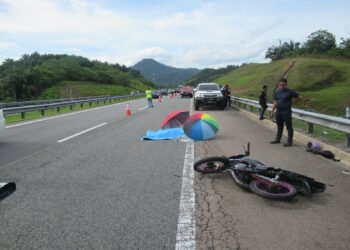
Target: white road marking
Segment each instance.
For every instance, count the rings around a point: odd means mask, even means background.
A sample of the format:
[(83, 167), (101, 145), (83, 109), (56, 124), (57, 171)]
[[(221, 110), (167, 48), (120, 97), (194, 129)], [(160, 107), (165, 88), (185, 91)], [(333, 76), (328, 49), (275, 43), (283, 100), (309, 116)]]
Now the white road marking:
[(95, 129), (96, 129), (103, 126), (107, 124), (108, 123), (104, 123), (100, 124), (91, 128), (85, 130), (70, 136), (65, 138), (58, 141), (56, 142), (60, 143), (68, 140), (83, 134)]
[(145, 107), (140, 108), (139, 111), (143, 110), (149, 107), (147, 106), (143, 106)]
[[(180, 203), (179, 214), (177, 228), (177, 232), (175, 250), (189, 249), (196, 249), (195, 230), (196, 232), (195, 219), (195, 203), (194, 180), (194, 173), (193, 169), (194, 159), (194, 144), (191, 140), (191, 142), (187, 142), (186, 147), (182, 180), (181, 194)], [(192, 114), (193, 101), (192, 98), (190, 110)]]
[[(74, 112), (61, 115), (54, 116), (42, 119), (30, 121), (12, 125), (6, 126), (6, 128), (13, 128), (26, 125), (37, 123), (50, 120), (74, 115), (87, 112), (93, 111), (101, 109), (110, 107), (115, 106), (121, 105), (129, 102), (128, 100), (127, 102), (123, 102), (114, 104), (108, 105), (102, 107), (98, 107), (85, 110), (79, 111)], [(140, 100), (136, 100), (134, 101), (138, 101)]]

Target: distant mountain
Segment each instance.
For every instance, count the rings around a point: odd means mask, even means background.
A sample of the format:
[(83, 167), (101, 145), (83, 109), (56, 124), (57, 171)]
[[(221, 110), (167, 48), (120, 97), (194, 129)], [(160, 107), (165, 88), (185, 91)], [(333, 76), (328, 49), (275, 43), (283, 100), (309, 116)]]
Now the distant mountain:
[(193, 76), (200, 72), (200, 70), (195, 68), (189, 68), (185, 69), (168, 66), (160, 63), (152, 59), (144, 59), (139, 62), (133, 66), (131, 68), (140, 72), (144, 78), (155, 83), (160, 86), (164, 86), (168, 87), (175, 86), (182, 84), (188, 80)]

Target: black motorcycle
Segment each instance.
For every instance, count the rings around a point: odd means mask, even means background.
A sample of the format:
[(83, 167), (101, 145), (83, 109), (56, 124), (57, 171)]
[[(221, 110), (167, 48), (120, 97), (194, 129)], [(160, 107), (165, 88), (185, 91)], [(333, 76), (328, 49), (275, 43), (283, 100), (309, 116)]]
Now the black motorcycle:
[(263, 197), (276, 200), (292, 200), (298, 193), (308, 196), (314, 193), (324, 192), (326, 189), (326, 185), (311, 178), (294, 172), (288, 171), (278, 168), (267, 166), (256, 160), (249, 158), (250, 152), (250, 144), (248, 143), (247, 149), (243, 146), (245, 153), (229, 157), (209, 157), (195, 162), (194, 166), (194, 170), (204, 174), (217, 173), (229, 170), (234, 180), (239, 186), (250, 190), (256, 194)]

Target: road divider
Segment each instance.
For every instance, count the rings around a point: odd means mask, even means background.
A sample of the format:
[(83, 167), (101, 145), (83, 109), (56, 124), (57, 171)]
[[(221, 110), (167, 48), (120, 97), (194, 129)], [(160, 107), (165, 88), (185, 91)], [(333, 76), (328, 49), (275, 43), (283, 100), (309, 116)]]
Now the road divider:
[(62, 139), (56, 142), (60, 143), (64, 142), (73, 138), (81, 135), (93, 130), (103, 126), (107, 124), (108, 123), (103, 123), (98, 125), (97, 125), (93, 127), (80, 132), (72, 135), (68, 137)]
[(147, 106), (145, 106), (139, 109), (139, 111), (141, 111), (149, 107)]

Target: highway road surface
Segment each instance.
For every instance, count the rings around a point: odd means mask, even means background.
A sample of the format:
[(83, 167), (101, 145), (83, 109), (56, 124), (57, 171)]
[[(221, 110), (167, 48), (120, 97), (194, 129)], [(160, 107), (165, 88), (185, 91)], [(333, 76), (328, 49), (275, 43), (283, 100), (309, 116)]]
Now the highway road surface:
[[(179, 141), (140, 141), (148, 129), (157, 130), (167, 114), (176, 109), (191, 109), (191, 99), (165, 98), (164, 102), (155, 101), (155, 108), (149, 109), (144, 99), (129, 102), (133, 116), (125, 117), (125, 102), (95, 109), (63, 115), (42, 120), (9, 125), (0, 139), (0, 182), (14, 181), (17, 185), (17, 191), (0, 202), (0, 249), (180, 249), (184, 247), (202, 249), (349, 249), (350, 223), (349, 213), (350, 201), (350, 177), (341, 173), (344, 165), (307, 153), (300, 144), (290, 148), (269, 144), (275, 133), (234, 110), (217, 111), (205, 110), (219, 121), (220, 129), (215, 139), (203, 142), (188, 143)], [(327, 192), (310, 198), (298, 196), (293, 202), (279, 202), (267, 200), (240, 189), (226, 173), (207, 176), (195, 173), (194, 177), (195, 185), (191, 185), (192, 174), (184, 169), (193, 160), (209, 156), (239, 154), (247, 141), (252, 142), (252, 156), (267, 164), (281, 167), (309, 175), (327, 184)], [(196, 200), (180, 187), (187, 186), (195, 190)], [(182, 208), (184, 202), (195, 207), (195, 215)], [(195, 223), (195, 237), (185, 237), (192, 234), (191, 222)], [(194, 155), (190, 154), (189, 145), (194, 145)]]

